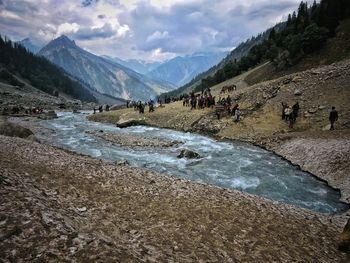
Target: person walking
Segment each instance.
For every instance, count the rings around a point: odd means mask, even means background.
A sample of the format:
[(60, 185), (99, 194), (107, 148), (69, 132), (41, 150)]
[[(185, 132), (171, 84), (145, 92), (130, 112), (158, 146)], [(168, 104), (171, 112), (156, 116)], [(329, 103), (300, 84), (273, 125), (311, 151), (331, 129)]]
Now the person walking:
[(329, 116), (329, 120), (331, 125), (330, 130), (334, 130), (334, 124), (336, 120), (337, 122), (338, 118), (338, 113), (335, 108), (336, 107), (332, 106), (332, 110), (330, 112)]

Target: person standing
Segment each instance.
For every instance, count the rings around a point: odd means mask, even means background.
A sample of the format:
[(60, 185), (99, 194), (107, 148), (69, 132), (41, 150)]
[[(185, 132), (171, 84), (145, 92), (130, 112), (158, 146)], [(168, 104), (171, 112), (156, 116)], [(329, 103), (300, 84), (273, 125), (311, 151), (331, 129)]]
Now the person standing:
[(336, 111), (334, 106), (332, 106), (332, 110), (330, 111), (329, 120), (331, 125), (330, 130), (334, 130), (334, 125), (335, 121), (339, 120), (338, 119), (338, 112)]

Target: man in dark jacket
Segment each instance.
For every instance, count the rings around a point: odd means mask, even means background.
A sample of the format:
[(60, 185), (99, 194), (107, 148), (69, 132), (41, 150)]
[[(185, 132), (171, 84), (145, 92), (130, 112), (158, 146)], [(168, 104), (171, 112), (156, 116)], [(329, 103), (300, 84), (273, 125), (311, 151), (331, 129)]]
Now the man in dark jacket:
[(329, 116), (329, 120), (331, 125), (330, 130), (334, 130), (334, 125), (335, 121), (339, 120), (338, 119), (338, 112), (336, 111), (334, 106), (333, 106)]

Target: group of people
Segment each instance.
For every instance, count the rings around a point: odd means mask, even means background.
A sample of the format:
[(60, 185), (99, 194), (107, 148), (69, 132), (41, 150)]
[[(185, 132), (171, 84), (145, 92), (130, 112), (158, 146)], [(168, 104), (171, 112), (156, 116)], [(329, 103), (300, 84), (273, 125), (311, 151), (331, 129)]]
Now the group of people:
[(228, 98), (219, 98), (216, 108), (215, 114), (216, 113), (218, 119), (220, 119), (221, 115), (226, 112), (228, 116), (233, 116), (235, 122), (237, 122), (240, 120), (241, 112), (237, 103), (232, 107), (233, 103), (231, 102), (233, 102), (229, 94), (227, 97)]
[(298, 102), (295, 103), (292, 107), (290, 106), (286, 103), (282, 102), (282, 120), (284, 120), (289, 124), (289, 128), (293, 128), (293, 126), (295, 123), (298, 116), (300, 107)]
[(215, 97), (212, 96), (210, 92), (201, 95), (197, 94), (197, 95), (193, 92), (191, 92), (190, 96), (183, 97), (183, 106), (191, 106), (191, 110), (196, 109), (200, 109), (209, 108), (215, 105)]
[[(25, 109), (24, 113), (25, 112), (27, 114), (40, 114), (44, 112), (44, 109), (41, 107), (31, 107), (33, 108)], [(19, 108), (16, 108), (16, 110), (17, 112), (15, 113), (19, 113)]]
[[(103, 112), (103, 105), (100, 105), (98, 108), (98, 110), (100, 113)], [(105, 111), (109, 111), (110, 109), (110, 105), (106, 104), (105, 109)], [(96, 107), (93, 108), (93, 112), (95, 115), (96, 111)]]
[[(286, 103), (282, 102), (282, 120), (284, 120), (289, 124), (289, 128), (293, 128), (293, 126), (295, 123), (298, 116), (300, 107), (298, 102), (297, 102), (291, 107)], [(330, 128), (330, 130), (334, 130), (334, 124), (338, 119), (338, 113), (335, 108), (336, 107), (332, 106), (329, 116)]]
[[(201, 94), (196, 94), (192, 91), (190, 95), (186, 94), (182, 95), (178, 98), (165, 97), (164, 103), (168, 103), (177, 101), (182, 99), (184, 107), (191, 107), (191, 110), (197, 109), (212, 108), (215, 106), (215, 113), (220, 120), (221, 115), (225, 113), (229, 116), (233, 116), (233, 119), (237, 122), (239, 121), (241, 116), (241, 112), (237, 103), (233, 103), (232, 99), (229, 94), (225, 99), (220, 97), (216, 103), (215, 96), (212, 96), (210, 89), (201, 90)], [(289, 128), (293, 128), (299, 115), (300, 105), (299, 107), (299, 102), (297, 102), (291, 106), (284, 102), (281, 102), (282, 108), (281, 118), (288, 124)], [(144, 103), (141, 101), (126, 101), (126, 108), (133, 108), (141, 113), (144, 113), (145, 107), (148, 106), (149, 108), (149, 112), (154, 112), (155, 108), (155, 100), (150, 100)], [(338, 119), (338, 113), (333, 105), (330, 115), (329, 113), (330, 130), (334, 130), (334, 124)], [(159, 97), (157, 103), (162, 107), (162, 101)], [(40, 113), (40, 109), (33, 109), (33, 113)], [(102, 105), (98, 109), (100, 113), (104, 110)], [(107, 103), (105, 110), (109, 111), (110, 107)], [(230, 85), (230, 90), (235, 88), (233, 84), (232, 88)], [(225, 85), (225, 92), (228, 88)], [(95, 106), (94, 108), (94, 114), (96, 111)]]

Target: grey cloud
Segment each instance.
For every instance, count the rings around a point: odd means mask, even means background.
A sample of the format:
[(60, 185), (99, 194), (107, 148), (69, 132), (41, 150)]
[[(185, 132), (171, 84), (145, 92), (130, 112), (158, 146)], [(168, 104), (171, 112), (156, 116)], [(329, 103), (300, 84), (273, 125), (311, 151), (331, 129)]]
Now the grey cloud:
[(100, 38), (107, 38), (111, 37), (117, 33), (112, 29), (111, 25), (107, 23), (103, 27), (99, 28), (93, 28), (95, 29), (88, 28), (84, 28), (80, 29), (74, 34), (73, 35), (74, 38), (81, 40), (90, 40)]
[(95, 3), (99, 1), (100, 0), (83, 0), (82, 3), (83, 6), (86, 7), (92, 5), (95, 1)]
[[(282, 14), (297, 9), (300, 0), (264, 1), (249, 4), (251, 0), (246, 0), (245, 5), (238, 5), (237, 1), (227, 0), (205, 0), (191, 1), (170, 6), (169, 8), (158, 8), (151, 5), (149, 1), (138, 1), (134, 9), (129, 10), (117, 0), (100, 0), (97, 4), (97, 0), (82, 0), (75, 2), (69, 0), (51, 1), (36, 0), (37, 4), (30, 3), (22, 0), (0, 0), (1, 8), (17, 15), (22, 19), (14, 19), (10, 18), (0, 19), (0, 26), (3, 34), (20, 38), (37, 35), (40, 30), (45, 30), (51, 37), (59, 25), (66, 23), (77, 23), (80, 27), (77, 32), (71, 33), (70, 37), (77, 40), (81, 46), (93, 51), (123, 52), (124, 58), (127, 54), (149, 54), (155, 49), (161, 48), (163, 52), (175, 53), (181, 55), (198, 51), (209, 51), (236, 46), (241, 42), (265, 30), (274, 23), (273, 21)], [(102, 27), (92, 29), (96, 22), (108, 21), (107, 13), (97, 8), (107, 2), (119, 11), (117, 18), (121, 25), (127, 25), (131, 31), (122, 38), (118, 38), (116, 30), (107, 23)], [(153, 41), (147, 41), (157, 31), (161, 33), (167, 32), (168, 37), (153, 38)], [(54, 25), (52, 32), (45, 29), (46, 24)], [(112, 57), (120, 54), (113, 53)], [(71, 7), (68, 11), (67, 5)]]
[(10, 11), (15, 13), (19, 15), (22, 14), (30, 13), (34, 13), (38, 11), (40, 9), (32, 3), (23, 1), (11, 1), (7, 0), (4, 1), (0, 0), (1, 2), (0, 4), (4, 6), (7, 11)]

